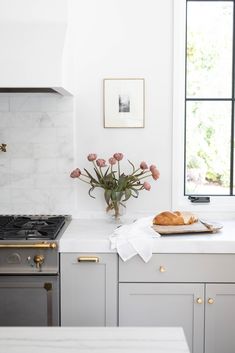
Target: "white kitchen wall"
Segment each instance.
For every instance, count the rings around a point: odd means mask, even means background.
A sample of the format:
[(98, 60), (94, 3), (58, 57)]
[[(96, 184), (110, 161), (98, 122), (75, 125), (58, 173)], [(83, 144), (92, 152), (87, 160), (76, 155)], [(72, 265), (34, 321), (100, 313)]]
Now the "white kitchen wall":
[[(88, 153), (95, 152), (101, 157), (107, 158), (115, 152), (123, 152), (126, 158), (123, 164), (127, 165), (127, 158), (137, 164), (143, 160), (147, 162), (156, 164), (160, 169), (161, 177), (157, 182), (152, 181), (152, 188), (150, 192), (142, 191), (138, 199), (132, 199), (128, 201), (127, 206), (128, 212), (154, 212), (158, 210), (171, 208), (172, 118), (172, 110), (173, 20), (173, 0), (70, 0), (70, 21), (67, 42), (67, 54), (65, 62), (70, 68), (70, 85), (73, 85), (76, 93), (75, 102), (75, 127), (74, 134), (76, 161), (75, 166), (90, 168), (86, 158)], [(110, 77), (115, 78), (144, 77), (146, 86), (146, 120), (144, 129), (103, 129), (102, 80)], [(92, 214), (98, 212), (102, 213), (105, 207), (103, 196), (100, 192), (94, 192), (97, 196), (96, 200), (90, 198), (87, 193), (88, 186), (76, 180), (72, 180), (76, 186), (76, 204), (75, 215), (81, 215)]]
[(73, 186), (69, 177), (73, 162), (73, 98), (50, 94), (43, 95), (35, 94), (20, 94), (14, 95), (0, 94), (0, 143), (7, 143), (7, 153), (0, 152), (0, 214), (47, 214), (72, 213), (73, 209)]
[[(64, 64), (69, 70), (69, 76), (64, 78), (75, 91), (74, 104), (74, 126), (73, 122), (73, 98), (50, 95), (0, 95), (0, 143), (8, 143), (8, 153), (0, 153), (0, 213), (71, 213), (76, 216), (93, 216), (104, 214), (105, 205), (102, 192), (95, 190), (96, 200), (90, 198), (87, 193), (89, 186), (68, 177), (72, 167), (91, 167), (86, 159), (88, 153), (93, 152), (104, 158), (108, 158), (115, 152), (122, 152), (126, 156), (123, 164), (127, 169), (127, 158), (137, 165), (143, 160), (157, 165), (161, 173), (159, 181), (151, 181), (152, 188), (150, 192), (142, 191), (138, 199), (129, 199), (127, 205), (127, 213), (155, 212), (159, 210), (171, 208), (172, 119), (173, 9), (173, 0), (69, 0), (70, 5), (68, 29)], [(145, 129), (103, 129), (103, 94), (102, 79), (117, 78), (144, 77), (146, 91), (145, 98), (146, 108)]]

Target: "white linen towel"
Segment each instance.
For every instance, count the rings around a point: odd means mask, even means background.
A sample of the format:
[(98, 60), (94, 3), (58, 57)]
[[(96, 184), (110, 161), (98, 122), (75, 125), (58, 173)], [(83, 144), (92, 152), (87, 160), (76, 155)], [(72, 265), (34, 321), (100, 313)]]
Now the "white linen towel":
[(128, 260), (137, 254), (147, 263), (150, 259), (152, 255), (153, 247), (153, 238), (161, 236), (157, 232), (152, 229), (152, 221), (153, 217), (146, 217), (138, 220), (131, 224), (121, 226), (115, 229), (113, 233), (110, 235), (111, 249), (113, 250), (115, 249), (124, 262)]

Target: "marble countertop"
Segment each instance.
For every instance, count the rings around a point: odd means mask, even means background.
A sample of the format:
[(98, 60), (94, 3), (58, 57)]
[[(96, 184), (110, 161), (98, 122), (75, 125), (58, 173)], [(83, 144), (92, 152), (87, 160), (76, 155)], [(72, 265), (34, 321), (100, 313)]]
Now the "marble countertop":
[(135, 353), (139, 352), (144, 353), (150, 352), (161, 353), (189, 353), (189, 351), (182, 328), (152, 327), (145, 328), (137, 327), (133, 328), (129, 327), (122, 328), (116, 327), (101, 327), (93, 328), (71, 327), (1, 327), (0, 334), (0, 353), (53, 353), (58, 352), (63, 353), (74, 352), (87, 353), (91, 352), (96, 353)]
[[(188, 235), (166, 236), (154, 239), (154, 253), (235, 253), (235, 221), (226, 221), (219, 222), (223, 224), (223, 229), (217, 233), (213, 233), (196, 235)], [(96, 252), (111, 253), (116, 251), (110, 249), (110, 244), (109, 237), (117, 226), (114, 224), (101, 219), (87, 220), (89, 219), (73, 219), (59, 241), (59, 252)]]

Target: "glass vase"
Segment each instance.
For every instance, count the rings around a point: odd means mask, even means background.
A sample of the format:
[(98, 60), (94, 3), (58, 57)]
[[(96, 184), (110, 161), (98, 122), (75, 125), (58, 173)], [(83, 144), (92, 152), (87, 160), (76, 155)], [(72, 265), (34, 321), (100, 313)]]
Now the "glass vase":
[(121, 218), (125, 213), (126, 208), (124, 204), (121, 200), (123, 196), (123, 193), (121, 192), (113, 192), (112, 190), (112, 195), (109, 201), (109, 203), (106, 209), (106, 212), (110, 220), (117, 223), (121, 223)]

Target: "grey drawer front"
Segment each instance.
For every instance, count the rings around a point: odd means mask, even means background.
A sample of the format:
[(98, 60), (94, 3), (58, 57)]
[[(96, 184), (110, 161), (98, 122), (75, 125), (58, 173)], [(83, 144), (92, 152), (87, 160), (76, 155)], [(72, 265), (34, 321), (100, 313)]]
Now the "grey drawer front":
[(235, 254), (154, 254), (149, 262), (145, 264), (140, 257), (136, 256), (125, 263), (119, 257), (119, 281), (122, 282), (235, 282)]

